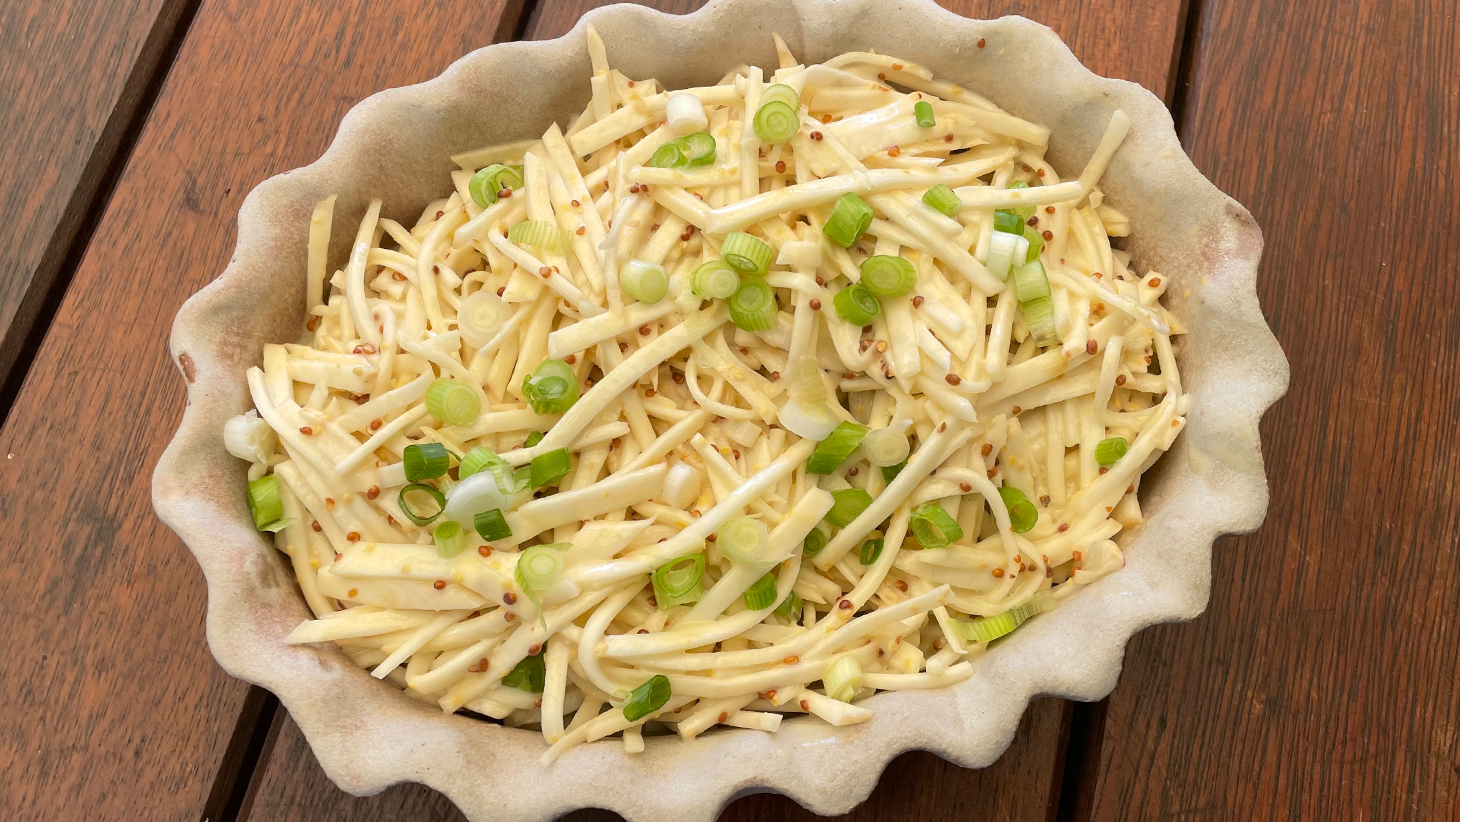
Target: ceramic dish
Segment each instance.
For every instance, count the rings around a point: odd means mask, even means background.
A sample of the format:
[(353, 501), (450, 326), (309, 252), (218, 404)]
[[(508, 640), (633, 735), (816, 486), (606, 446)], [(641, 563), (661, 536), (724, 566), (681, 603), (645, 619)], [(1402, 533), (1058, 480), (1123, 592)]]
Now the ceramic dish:
[[(185, 304), (174, 325), (171, 350), (188, 385), (189, 408), (154, 476), (155, 508), (198, 557), (209, 584), (208, 638), (216, 657), (230, 673), (275, 691), (301, 727), (329, 776), (350, 793), (371, 794), (401, 781), (419, 781), (445, 793), (472, 819), (544, 820), (584, 806), (608, 808), (634, 820), (709, 820), (740, 794), (774, 789), (821, 814), (843, 813), (868, 796), (887, 761), (903, 751), (924, 748), (967, 767), (986, 767), (1005, 749), (1029, 700), (1043, 694), (1097, 700), (1113, 688), (1128, 637), (1149, 624), (1192, 618), (1208, 601), (1211, 544), (1217, 535), (1256, 528), (1268, 500), (1257, 433), (1259, 416), (1287, 387), (1287, 364), (1263, 320), (1254, 292), (1261, 237), (1248, 212), (1207, 182), (1185, 157), (1161, 101), (1134, 84), (1097, 77), (1083, 68), (1050, 30), (1025, 20), (969, 21), (922, 1), (724, 0), (683, 18), (625, 5), (594, 11), (559, 41), (497, 45), (468, 55), (431, 83), (376, 94), (351, 110), (322, 160), (259, 185), (243, 203), (234, 258), (221, 277)], [(382, 197), (393, 217), (411, 218), (449, 186), (452, 153), (536, 134), (580, 110), (587, 95), (584, 26), (592, 23), (604, 38), (615, 66), (632, 76), (655, 76), (671, 88), (715, 82), (736, 61), (774, 66), (773, 30), (809, 62), (854, 49), (915, 56), (936, 73), (1052, 129), (1049, 159), (1059, 167), (1080, 168), (1116, 108), (1129, 114), (1133, 127), (1101, 183), (1108, 200), (1131, 218), (1131, 255), (1174, 279), (1166, 303), (1190, 328), (1179, 362), (1194, 403), (1186, 432), (1141, 486), (1146, 522), (1123, 538), (1128, 564), (980, 656), (972, 678), (944, 691), (881, 693), (867, 700), (876, 715), (870, 723), (837, 728), (808, 717), (788, 720), (775, 736), (739, 729), (691, 739), (649, 739), (646, 751), (630, 758), (619, 743), (593, 744), (550, 766), (540, 766), (541, 734), (437, 712), (378, 682), (333, 646), (288, 646), (283, 640), (308, 614), (285, 561), (255, 530), (244, 502), (244, 467), (222, 447), (223, 421), (250, 405), (243, 375), (267, 342), (293, 341), (303, 323), (306, 230), (315, 201), (338, 192), (336, 219), (358, 221), (371, 197)], [(330, 259), (343, 259), (349, 236), (336, 232)], [(653, 50), (624, 48), (635, 41), (665, 44)]]

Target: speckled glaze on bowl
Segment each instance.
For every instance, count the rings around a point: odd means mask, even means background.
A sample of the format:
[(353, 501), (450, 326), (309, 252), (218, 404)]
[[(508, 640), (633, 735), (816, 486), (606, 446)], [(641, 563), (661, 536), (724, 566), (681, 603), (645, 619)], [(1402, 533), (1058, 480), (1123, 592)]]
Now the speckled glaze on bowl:
[[(330, 149), (314, 164), (264, 182), (247, 197), (238, 218), (238, 244), (227, 270), (180, 309), (170, 347), (187, 383), (188, 408), (153, 477), (154, 507), (195, 553), (209, 583), (208, 641), (226, 671), (275, 692), (301, 727), (328, 775), (347, 792), (369, 795), (406, 780), (440, 789), (473, 820), (544, 820), (583, 807), (609, 808), (632, 820), (709, 821), (737, 794), (775, 790), (822, 814), (843, 813), (868, 797), (888, 760), (909, 749), (926, 749), (967, 767), (986, 767), (1004, 751), (1029, 700), (1043, 694), (1095, 701), (1114, 688), (1127, 639), (1147, 625), (1193, 618), (1209, 600), (1211, 543), (1220, 534), (1253, 530), (1263, 520), (1268, 498), (1257, 428), (1260, 415), (1287, 389), (1287, 363), (1263, 319), (1254, 290), (1262, 236), (1248, 212), (1205, 180), (1183, 153), (1163, 103), (1136, 84), (1099, 77), (1084, 69), (1051, 30), (1021, 18), (966, 21), (925, 0), (717, 0), (691, 16), (670, 16), (632, 5), (591, 11), (564, 39), (495, 45), (469, 54), (429, 83), (377, 93), (348, 112)], [(801, 59), (814, 63), (851, 49), (915, 56), (938, 75), (973, 88), (1007, 109), (1052, 128), (1049, 159), (1068, 174), (1081, 169), (1116, 107), (1128, 112), (1134, 125), (1101, 184), (1110, 202), (1131, 217), (1129, 248), (1138, 264), (1174, 278), (1167, 302), (1190, 327), (1180, 352), (1183, 380), (1195, 401), (1187, 429), (1142, 487), (1148, 521), (1125, 539), (1128, 565), (1019, 631), (976, 662), (974, 677), (948, 690), (878, 694), (867, 701), (876, 717), (868, 724), (835, 729), (810, 716), (788, 720), (777, 734), (728, 729), (694, 739), (650, 738), (642, 755), (626, 755), (617, 740), (584, 745), (548, 768), (536, 762), (545, 744), (540, 734), (442, 713), (374, 680), (333, 646), (288, 646), (283, 637), (309, 614), (284, 559), (253, 529), (245, 503), (245, 469), (222, 447), (223, 422), (251, 406), (243, 372), (260, 361), (262, 344), (296, 340), (303, 325), (307, 226), (314, 202), (338, 193), (331, 259), (337, 265), (371, 196), (384, 197), (388, 216), (413, 221), (427, 202), (450, 189), (450, 154), (490, 143), (536, 136), (554, 119), (564, 122), (587, 101), (589, 68), (583, 27), (591, 23), (602, 33), (612, 63), (632, 77), (655, 76), (672, 88), (715, 82), (734, 63), (776, 64), (770, 32), (779, 32)]]

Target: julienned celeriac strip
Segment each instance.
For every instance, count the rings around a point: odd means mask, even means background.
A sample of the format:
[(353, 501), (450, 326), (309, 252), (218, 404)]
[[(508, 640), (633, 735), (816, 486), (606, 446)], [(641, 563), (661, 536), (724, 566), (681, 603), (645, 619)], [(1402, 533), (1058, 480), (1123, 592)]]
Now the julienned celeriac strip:
[(836, 725), (868, 720), (863, 698), (878, 690), (945, 687), (968, 677), (988, 644), (1124, 562), (1114, 537), (1141, 522), (1140, 476), (1178, 436), (1188, 412), (1171, 341), (1182, 323), (1159, 303), (1169, 279), (1136, 271), (1127, 252), (1111, 245), (1130, 225), (1095, 186), (1130, 125), (1118, 110), (1085, 170), (1064, 183), (1043, 156), (1052, 134), (909, 62), (872, 53), (848, 53), (820, 65), (799, 65), (778, 36), (779, 68), (736, 67), (719, 84), (675, 93), (611, 69), (591, 27), (592, 102), (565, 130), (456, 156), (455, 186), (406, 227), (378, 200), (369, 203), (342, 268), (326, 276), (335, 197), (321, 202), (310, 222), (307, 345), (269, 345), (247, 378), (256, 409), (227, 422), (227, 449), (248, 462), (252, 517), (290, 558), (314, 619), (299, 625), (290, 642), (334, 642), (371, 673), (438, 707), (542, 729), (548, 762), (573, 746), (621, 732), (628, 751), (642, 750), (644, 732), (694, 736), (719, 724), (774, 732), (784, 714), (808, 712)]

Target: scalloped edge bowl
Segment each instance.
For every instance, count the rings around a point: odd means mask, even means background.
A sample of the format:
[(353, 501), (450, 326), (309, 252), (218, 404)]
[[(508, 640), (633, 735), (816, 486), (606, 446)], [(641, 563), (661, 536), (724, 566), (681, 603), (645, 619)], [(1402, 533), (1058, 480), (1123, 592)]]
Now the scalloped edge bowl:
[[(843, 813), (867, 798), (888, 761), (906, 750), (925, 749), (966, 767), (987, 767), (1005, 750), (1030, 699), (1044, 694), (1094, 701), (1112, 691), (1129, 637), (1147, 625), (1195, 618), (1209, 600), (1211, 544), (1220, 534), (1255, 530), (1265, 515), (1268, 498), (1258, 435), (1259, 416), (1287, 390), (1288, 366), (1261, 313), (1254, 289), (1262, 236), (1248, 212), (1209, 183), (1185, 156), (1163, 103), (1134, 83), (1098, 77), (1083, 67), (1051, 30), (1022, 18), (965, 20), (925, 0), (717, 0), (691, 16), (673, 16), (631, 5), (593, 10), (558, 41), (497, 44), (468, 54), (431, 82), (374, 94), (345, 115), (333, 144), (315, 164), (265, 181), (249, 194), (238, 216), (238, 246), (225, 272), (181, 307), (172, 330), (171, 352), (187, 382), (188, 408), (153, 477), (154, 508), (195, 554), (209, 585), (207, 640), (227, 672), (275, 692), (302, 729), (327, 774), (344, 790), (364, 796), (408, 780), (441, 790), (473, 820), (544, 820), (585, 806), (611, 809), (632, 820), (709, 821), (737, 795), (773, 789), (820, 814)], [(546, 768), (536, 762), (545, 744), (537, 733), (440, 713), (373, 679), (334, 647), (288, 646), (283, 637), (308, 614), (286, 562), (253, 528), (244, 501), (245, 471), (222, 447), (223, 422), (251, 406), (243, 372), (260, 360), (263, 343), (295, 340), (303, 321), (307, 225), (315, 201), (339, 193), (331, 260), (340, 261), (370, 197), (383, 196), (389, 216), (413, 220), (426, 203), (450, 189), (450, 154), (490, 143), (539, 135), (553, 118), (563, 123), (587, 100), (589, 68), (583, 28), (591, 22), (602, 33), (613, 64), (634, 77), (656, 76), (670, 88), (711, 83), (740, 61), (775, 66), (771, 32), (780, 32), (797, 55), (813, 63), (852, 49), (913, 56), (937, 73), (1052, 129), (1050, 160), (1069, 174), (1082, 168), (1115, 108), (1126, 110), (1134, 125), (1101, 184), (1109, 201), (1132, 219), (1129, 248), (1139, 264), (1174, 278), (1167, 302), (1190, 327), (1181, 349), (1182, 375), (1196, 401), (1186, 430), (1143, 487), (1147, 522), (1127, 537), (1127, 565), (1033, 622), (978, 660), (974, 677), (948, 690), (877, 694), (871, 723), (838, 729), (809, 717), (788, 720), (777, 734), (731, 729), (693, 739), (655, 738), (633, 757), (614, 741), (586, 745)]]

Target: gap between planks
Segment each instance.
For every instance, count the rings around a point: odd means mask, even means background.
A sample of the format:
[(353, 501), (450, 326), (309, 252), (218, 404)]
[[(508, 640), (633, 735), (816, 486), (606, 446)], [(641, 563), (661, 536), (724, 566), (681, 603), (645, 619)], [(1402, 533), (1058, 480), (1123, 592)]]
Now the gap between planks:
[(0, 427), (5, 423), (46, 334), (123, 173), (129, 163), (144, 124), (148, 120), (169, 71), (191, 27), (202, 0), (172, 0), (159, 11), (88, 160), (35, 269), (29, 287), (0, 346)]

